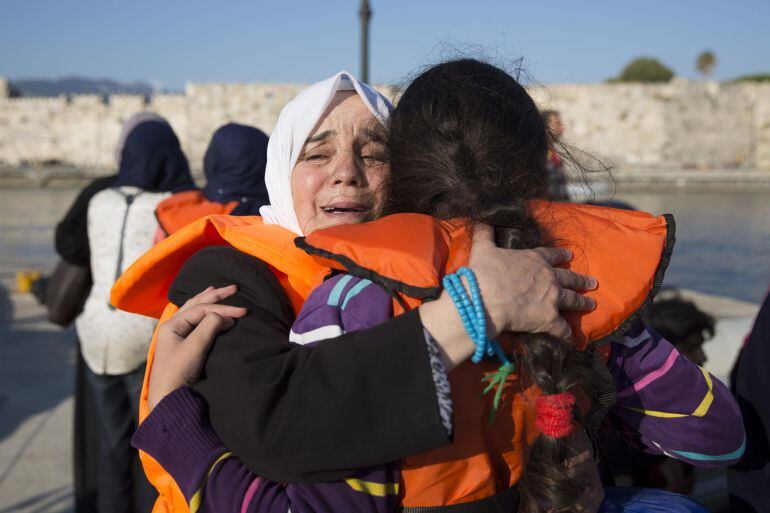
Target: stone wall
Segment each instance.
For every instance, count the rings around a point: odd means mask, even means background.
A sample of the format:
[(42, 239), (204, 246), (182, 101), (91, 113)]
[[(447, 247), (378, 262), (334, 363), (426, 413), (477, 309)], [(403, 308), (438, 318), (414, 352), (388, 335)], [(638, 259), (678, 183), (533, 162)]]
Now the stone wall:
[[(625, 167), (724, 168), (740, 167), (770, 169), (770, 84), (728, 84), (676, 80), (662, 85), (622, 84), (568, 84), (530, 87), (530, 92), (541, 107), (560, 110), (567, 131), (566, 140), (572, 145)], [(51, 98), (9, 98), (7, 81), (0, 78), (0, 164), (15, 166), (29, 164), (62, 163), (84, 168), (110, 168), (115, 166), (113, 152), (123, 121), (138, 111), (150, 110), (167, 118), (176, 131), (193, 167), (199, 169), (210, 136), (217, 127), (231, 121), (253, 125), (270, 132), (282, 107), (304, 87), (300, 84), (236, 83), (190, 83), (183, 94), (160, 94), (148, 99), (134, 95), (116, 95), (105, 97), (91, 95)], [(392, 98), (394, 89), (382, 88)]]
[(714, 82), (695, 82), (676, 79), (668, 84), (616, 84), (556, 85), (529, 89), (541, 107), (560, 110), (567, 132), (565, 136), (569, 143), (597, 155), (607, 157), (619, 165), (637, 167), (646, 166), (680, 168), (753, 168), (770, 169), (770, 84), (722, 84)]

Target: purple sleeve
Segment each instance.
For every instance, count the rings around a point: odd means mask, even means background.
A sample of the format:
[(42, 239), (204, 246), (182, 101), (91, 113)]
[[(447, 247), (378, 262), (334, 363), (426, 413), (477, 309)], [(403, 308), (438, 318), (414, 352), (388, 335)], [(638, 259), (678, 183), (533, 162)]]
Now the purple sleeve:
[(313, 291), (307, 299), (291, 330), (290, 340), (297, 343), (306, 344), (340, 335), (344, 333), (363, 330), (383, 323), (393, 317), (392, 298), (381, 288), (370, 281), (345, 274), (341, 274), (327, 280)]
[(728, 466), (740, 460), (746, 447), (742, 419), (736, 402), (725, 385), (677, 351), (672, 344), (640, 322), (625, 336), (613, 344), (608, 367), (615, 381), (617, 392), (617, 401), (612, 412), (639, 434), (640, 441), (648, 452), (666, 455), (701, 467)]
[(139, 427), (132, 440), (132, 445), (153, 457), (174, 478), (191, 507), (197, 503), (197, 512), (285, 513), (290, 506), (293, 513), (331, 513), (338, 511), (356, 513), (389, 513), (398, 505), (400, 475), (397, 465), (385, 465), (357, 472), (348, 479), (334, 482), (283, 485), (262, 479), (249, 471), (240, 460), (225, 448), (212, 429), (206, 415), (206, 401), (186, 386), (175, 391), (162, 400)]
[(288, 499), (283, 487), (275, 483), (264, 481), (252, 473), (225, 448), (212, 429), (206, 415), (206, 402), (189, 388), (183, 387), (166, 396), (153, 410), (137, 430), (132, 439), (132, 445), (150, 455), (173, 477), (190, 505), (197, 503), (199, 512), (210, 511), (222, 511), (264, 513), (286, 513), (288, 506)]

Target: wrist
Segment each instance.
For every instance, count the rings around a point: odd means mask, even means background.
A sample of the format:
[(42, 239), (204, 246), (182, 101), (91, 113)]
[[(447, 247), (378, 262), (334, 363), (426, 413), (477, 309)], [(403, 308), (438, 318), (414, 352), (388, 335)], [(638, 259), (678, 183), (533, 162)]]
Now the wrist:
[(177, 387), (168, 387), (161, 383), (151, 381), (149, 385), (148, 394), (148, 408), (150, 412), (169, 395), (185, 385)]
[(465, 329), (459, 314), (451, 299), (446, 293), (444, 291), (437, 300), (423, 304), (419, 308), (420, 317), (424, 328), (429, 332), (436, 342), (442, 355), (443, 362), (448, 372), (469, 358), (475, 350), (475, 345)]

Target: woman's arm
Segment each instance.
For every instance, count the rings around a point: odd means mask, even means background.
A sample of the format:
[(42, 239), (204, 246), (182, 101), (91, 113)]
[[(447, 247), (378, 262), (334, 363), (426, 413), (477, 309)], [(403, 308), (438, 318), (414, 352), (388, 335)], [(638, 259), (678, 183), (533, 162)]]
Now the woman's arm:
[(449, 441), (441, 420), (423, 328), (416, 311), (369, 330), (346, 334), (308, 348), (287, 342), (292, 320), (284, 294), (271, 272), (261, 261), (230, 248), (210, 248), (201, 251), (187, 262), (172, 287), (170, 297), (178, 306), (208, 285), (222, 286), (237, 282), (240, 290), (223, 303), (248, 308), (249, 314), (228, 331), (219, 335), (206, 363), (203, 378), (194, 388), (209, 402), (211, 422), (222, 441), (241, 458), (250, 470), (271, 480), (289, 482), (337, 479), (350, 474), (350, 470), (393, 460), (445, 444)]
[[(444, 293), (439, 299), (377, 327), (323, 341), (313, 348), (289, 344), (290, 308), (279, 283), (264, 263), (231, 248), (203, 249), (185, 264), (168, 297), (178, 306), (209, 285), (239, 284), (239, 291), (225, 303), (248, 308), (250, 314), (218, 338), (205, 367), (205, 377), (195, 388), (209, 401), (212, 424), (225, 445), (233, 449), (253, 472), (276, 481), (334, 480), (350, 474), (350, 470), (392, 461), (442, 445), (449, 441), (441, 419), (424, 331), (431, 332), (441, 350), (447, 370), (467, 359), (474, 348), (450, 299)], [(573, 291), (595, 287), (594, 279), (552, 266), (570, 259), (569, 252), (561, 249), (507, 250), (495, 247), (492, 230), (476, 227), (469, 265), (476, 272), (489, 318), (488, 329), (491, 338), (503, 331), (538, 331), (568, 338), (569, 329), (558, 310), (588, 310), (594, 302)]]
[(742, 420), (737, 403), (725, 385), (677, 351), (672, 344), (640, 322), (629, 334), (614, 344), (608, 366), (615, 380), (618, 393), (613, 412), (635, 431), (639, 433), (640, 440), (648, 452), (667, 455), (697, 466), (728, 466), (740, 460), (746, 447)]
[[(233, 319), (243, 317), (245, 310), (212, 302), (232, 296), (237, 287), (231, 286), (219, 289), (210, 288), (186, 302), (180, 310), (181, 314), (163, 324), (161, 330), (174, 334), (156, 348), (151, 377), (149, 404), (152, 411), (138, 429), (131, 442), (162, 465), (180, 486), (187, 502), (199, 502), (199, 511), (243, 511), (268, 512), (279, 506), (285, 512), (287, 500), (295, 513), (330, 513), (341, 511), (368, 513), (390, 513), (398, 502), (399, 471), (396, 463), (359, 471), (343, 481), (278, 486), (249, 472), (240, 460), (224, 447), (210, 426), (204, 400), (183, 384), (196, 382), (214, 334), (233, 326)], [(318, 287), (308, 299), (292, 331), (292, 337), (300, 339), (365, 328), (392, 318), (391, 297), (370, 282), (349, 276), (337, 276)]]

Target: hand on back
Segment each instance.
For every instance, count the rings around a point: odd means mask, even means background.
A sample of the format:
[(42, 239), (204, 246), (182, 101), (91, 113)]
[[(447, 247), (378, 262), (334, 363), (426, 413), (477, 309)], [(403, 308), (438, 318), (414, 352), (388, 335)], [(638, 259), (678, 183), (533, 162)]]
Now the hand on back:
[(578, 293), (596, 288), (596, 279), (554, 266), (570, 261), (571, 255), (568, 250), (560, 248), (541, 248), (522, 250), (504, 249), (496, 246), (493, 229), (485, 225), (478, 225), (475, 229), (469, 263), (477, 278), (488, 317), (488, 335), (492, 338), (505, 331), (518, 332), (538, 332), (547, 333), (569, 341), (571, 334), (570, 327), (560, 314), (560, 310), (589, 311), (595, 307), (594, 300)]

